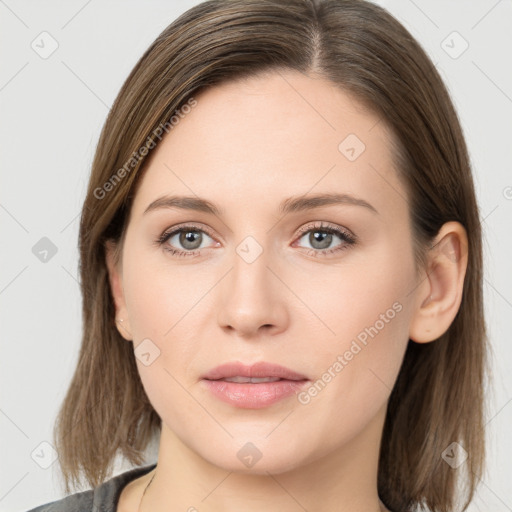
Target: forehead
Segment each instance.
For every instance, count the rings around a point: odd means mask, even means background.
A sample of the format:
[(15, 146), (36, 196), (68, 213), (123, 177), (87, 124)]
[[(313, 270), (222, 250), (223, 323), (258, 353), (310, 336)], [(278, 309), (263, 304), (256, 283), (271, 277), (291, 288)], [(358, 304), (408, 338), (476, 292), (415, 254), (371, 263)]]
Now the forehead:
[[(157, 197), (167, 193), (200, 196), (219, 204), (236, 207), (251, 204), (275, 206), (288, 196), (324, 192), (352, 193), (370, 199), (377, 209), (398, 208), (397, 197), (404, 203), (405, 193), (394, 168), (392, 149), (393, 136), (381, 119), (344, 91), (325, 79), (303, 75), (294, 71), (278, 71), (216, 86), (202, 91), (195, 98), (197, 105), (181, 114), (179, 120), (152, 152), (133, 205), (134, 215), (141, 215), (147, 205)], [(402, 213), (406, 212), (406, 204), (402, 204)]]

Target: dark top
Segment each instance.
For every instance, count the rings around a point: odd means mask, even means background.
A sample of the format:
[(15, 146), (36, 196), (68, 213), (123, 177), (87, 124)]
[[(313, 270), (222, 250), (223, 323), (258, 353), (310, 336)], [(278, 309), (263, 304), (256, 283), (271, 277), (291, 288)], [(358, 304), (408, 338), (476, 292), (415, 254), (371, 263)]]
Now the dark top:
[(121, 492), (126, 485), (133, 480), (149, 472), (156, 467), (156, 463), (150, 465), (131, 469), (114, 477), (93, 489), (88, 490), (69, 495), (59, 500), (39, 506), (26, 512), (116, 512), (117, 506)]

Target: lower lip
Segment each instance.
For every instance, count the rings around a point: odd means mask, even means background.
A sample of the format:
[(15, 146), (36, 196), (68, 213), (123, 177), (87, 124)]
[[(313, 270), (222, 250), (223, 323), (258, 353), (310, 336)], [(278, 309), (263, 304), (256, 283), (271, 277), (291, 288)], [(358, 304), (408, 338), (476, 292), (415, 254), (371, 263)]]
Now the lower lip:
[(257, 409), (269, 406), (289, 396), (297, 393), (305, 387), (309, 382), (308, 380), (293, 381), (285, 379), (273, 382), (251, 383), (238, 383), (219, 380), (210, 380), (204, 379), (202, 380), (210, 391), (221, 400), (225, 402), (240, 408), (253, 409)]

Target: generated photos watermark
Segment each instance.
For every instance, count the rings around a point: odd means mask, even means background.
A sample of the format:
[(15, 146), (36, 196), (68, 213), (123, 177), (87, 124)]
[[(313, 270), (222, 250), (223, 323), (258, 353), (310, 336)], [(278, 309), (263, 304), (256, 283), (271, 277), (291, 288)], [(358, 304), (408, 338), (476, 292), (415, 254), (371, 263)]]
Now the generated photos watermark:
[(146, 143), (133, 153), (123, 166), (116, 171), (102, 186), (95, 189), (93, 195), (99, 200), (105, 198), (108, 192), (112, 191), (115, 187), (130, 171), (134, 169), (140, 160), (147, 156), (151, 149), (155, 148), (157, 144), (154, 138), (162, 139), (164, 132), (169, 133), (197, 104), (197, 100), (192, 97), (179, 109), (176, 110), (169, 120), (159, 125), (146, 139)]
[(350, 347), (342, 355), (338, 355), (335, 361), (326, 370), (319, 379), (318, 379), (305, 390), (297, 394), (298, 401), (305, 406), (310, 403), (311, 399), (315, 397), (348, 365), (350, 361), (366, 347), (370, 341), (368, 337), (372, 339), (399, 313), (402, 311), (403, 307), (401, 303), (396, 300), (386, 312), (379, 315), (379, 319), (375, 321), (373, 325), (369, 327), (365, 327), (351, 342)]

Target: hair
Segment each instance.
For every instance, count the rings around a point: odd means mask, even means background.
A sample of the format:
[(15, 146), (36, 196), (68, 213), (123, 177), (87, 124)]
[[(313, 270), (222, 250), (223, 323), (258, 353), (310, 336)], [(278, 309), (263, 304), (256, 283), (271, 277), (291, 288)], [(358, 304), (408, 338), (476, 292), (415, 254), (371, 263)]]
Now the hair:
[[(413, 235), (414, 258), (417, 270), (423, 269), (433, 240), (446, 221), (459, 221), (468, 235), (468, 262), (460, 307), (449, 329), (432, 343), (419, 344), (409, 340), (400, 371), (389, 399), (380, 450), (378, 470), (378, 494), (385, 505), (395, 512), (421, 509), (437, 512), (455, 511), (459, 479), (464, 477), (462, 511), (469, 505), (484, 470), (484, 387), (488, 362), (482, 288), (482, 235), (469, 158), (459, 120), (446, 87), (432, 62), (414, 37), (385, 9), (363, 0), (210, 0), (190, 8), (167, 27), (147, 49), (126, 79), (107, 117), (97, 145), (80, 221), (79, 240), (83, 325), (82, 341), (75, 372), (55, 423), (54, 438), (67, 491), (80, 484), (81, 472), (93, 488), (111, 476), (114, 457), (119, 454), (136, 466), (144, 462), (145, 449), (161, 430), (161, 420), (145, 394), (135, 363), (133, 349), (115, 327), (115, 309), (105, 258), (106, 241), (114, 243), (119, 261), (130, 208), (148, 160), (147, 154), (174, 114), (201, 91), (222, 84), (284, 69), (327, 79), (371, 110), (391, 129), (396, 170), (406, 188)], [(470, 457), (456, 470), (442, 460), (442, 452), (453, 442), (460, 443)]]

